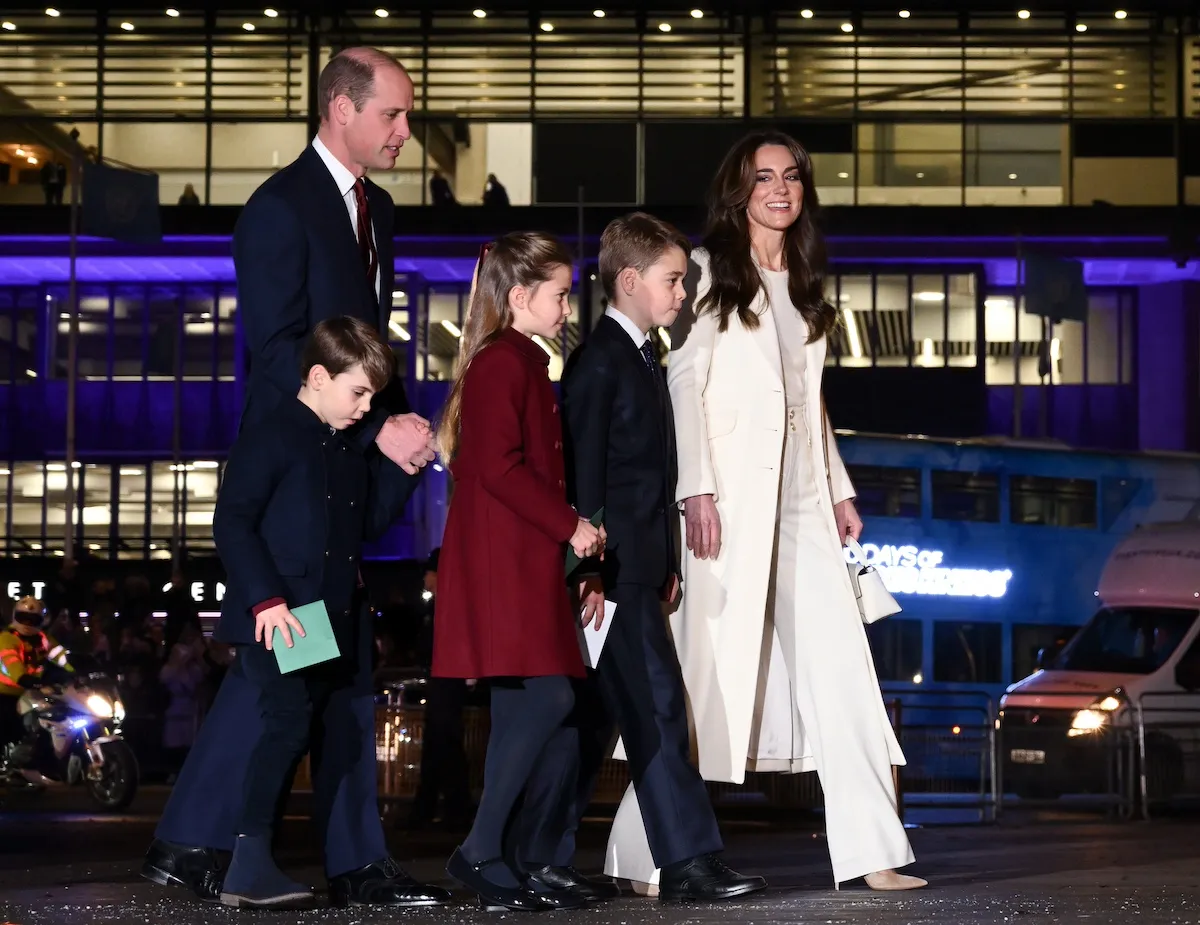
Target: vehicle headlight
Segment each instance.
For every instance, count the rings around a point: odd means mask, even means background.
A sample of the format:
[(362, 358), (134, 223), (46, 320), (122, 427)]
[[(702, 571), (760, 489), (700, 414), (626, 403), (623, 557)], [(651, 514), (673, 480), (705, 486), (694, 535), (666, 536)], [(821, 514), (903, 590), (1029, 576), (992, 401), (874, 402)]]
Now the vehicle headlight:
[(119, 723), (125, 719), (126, 712), (122, 701), (116, 700), (113, 705), (113, 716)]
[(88, 697), (86, 701), (87, 708), (94, 714), (99, 717), (106, 718), (110, 718), (114, 716), (114, 707), (112, 703), (109, 699), (98, 694), (93, 694)]
[(1076, 736), (1094, 732), (1101, 729), (1108, 721), (1108, 714), (1098, 709), (1090, 708), (1076, 712), (1067, 735)]
[(1097, 703), (1093, 705), (1092, 709), (1107, 712), (1115, 711), (1123, 705), (1123, 700), (1114, 695), (1108, 695)]

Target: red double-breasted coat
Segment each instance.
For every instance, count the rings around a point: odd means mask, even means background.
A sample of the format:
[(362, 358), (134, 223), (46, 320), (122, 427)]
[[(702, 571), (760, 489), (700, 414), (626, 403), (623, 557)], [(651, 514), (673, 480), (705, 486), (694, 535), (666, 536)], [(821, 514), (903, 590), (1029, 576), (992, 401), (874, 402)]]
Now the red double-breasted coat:
[(472, 360), (463, 383), (459, 441), (451, 469), (454, 485), (439, 561), (439, 592), (434, 627), (433, 675), (444, 677), (529, 677), (551, 675), (585, 676), (574, 618), (570, 608), (565, 575), (565, 542), (573, 535), (579, 517), (566, 500), (561, 413), (549, 379), (547, 354), (529, 338), (508, 328)]

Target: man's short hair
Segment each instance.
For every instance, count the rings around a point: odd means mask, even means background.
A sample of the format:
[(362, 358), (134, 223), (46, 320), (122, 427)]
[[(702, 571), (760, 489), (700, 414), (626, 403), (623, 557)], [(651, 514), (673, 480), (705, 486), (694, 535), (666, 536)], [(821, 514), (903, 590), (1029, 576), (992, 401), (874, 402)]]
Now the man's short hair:
[(366, 47), (356, 47), (342, 50), (332, 57), (320, 74), (318, 84), (318, 96), (321, 119), (326, 120), (333, 101), (339, 96), (345, 96), (349, 98), (357, 111), (361, 112), (365, 104), (374, 94), (376, 69), (381, 66), (394, 66), (404, 71), (403, 65), (394, 57), (378, 49)]
[(313, 367), (319, 365), (325, 368), (332, 377), (346, 372), (360, 364), (373, 389), (377, 392), (382, 390), (392, 378), (395, 368), (395, 358), (391, 349), (373, 326), (357, 318), (345, 316), (322, 321), (314, 329), (303, 351), (301, 366), (301, 381), (306, 382)]
[(616, 297), (616, 278), (623, 269), (631, 267), (643, 274), (660, 259), (672, 247), (679, 247), (686, 255), (690, 254), (691, 244), (687, 237), (672, 225), (645, 212), (635, 212), (611, 221), (602, 233), (599, 256), (599, 274), (605, 294), (610, 301)]

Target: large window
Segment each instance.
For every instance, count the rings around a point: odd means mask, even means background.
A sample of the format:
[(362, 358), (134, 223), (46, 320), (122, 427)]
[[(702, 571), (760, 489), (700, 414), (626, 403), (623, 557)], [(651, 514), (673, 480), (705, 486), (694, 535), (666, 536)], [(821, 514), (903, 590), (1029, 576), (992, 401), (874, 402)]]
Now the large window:
[(826, 364), (853, 367), (915, 367), (976, 366), (977, 345), (977, 274), (916, 272), (870, 274), (840, 273), (827, 281), (827, 298), (840, 309), (840, 324), (831, 339)]
[(191, 460), (177, 464), (167, 461), (122, 460), (118, 462), (76, 462), (70, 470), (62, 461), (10, 463), (0, 468), (0, 505), (7, 507), (0, 524), (8, 523), (0, 551), (12, 555), (64, 555), (68, 483), (74, 484), (75, 506), (72, 518), (76, 556), (103, 559), (169, 558), (173, 549), (203, 553), (212, 551), (212, 521), (222, 464), (215, 460)]
[(933, 517), (937, 519), (982, 522), (998, 522), (1000, 509), (999, 496), (999, 476), (993, 473), (974, 473), (938, 470), (931, 471)]
[[(1119, 289), (1089, 289), (1085, 320), (1056, 320), (1029, 314), (1014, 290), (996, 290), (985, 299), (985, 335), (987, 346), (986, 378), (989, 385), (1012, 385), (1016, 380), (1025, 385), (1116, 385), (1132, 383), (1137, 299), (1136, 290), (1131, 287)], [(1018, 328), (1014, 327), (1014, 307), (1019, 301)]]
[(864, 465), (848, 465), (847, 470), (856, 491), (855, 503), (859, 513), (865, 516), (898, 517), (918, 518), (921, 514), (921, 471), (917, 469)]
[(867, 631), (878, 677), (883, 681), (902, 681), (914, 683), (922, 683), (922, 672), (923, 625), (921, 621), (892, 618), (871, 624)]
[(1002, 679), (1002, 625), (998, 623), (980, 623), (939, 621), (934, 623), (934, 681), (967, 684), (999, 683)]
[(1095, 528), (1097, 524), (1097, 484), (1094, 480), (1058, 478), (1014, 475), (1010, 477), (1011, 521), (1015, 524), (1064, 527)]
[(1032, 624), (1019, 624), (1012, 627), (1012, 670), (1008, 681), (1014, 682), (1027, 677), (1038, 669), (1038, 654), (1044, 650), (1049, 656), (1061, 650), (1078, 630), (1078, 626)]

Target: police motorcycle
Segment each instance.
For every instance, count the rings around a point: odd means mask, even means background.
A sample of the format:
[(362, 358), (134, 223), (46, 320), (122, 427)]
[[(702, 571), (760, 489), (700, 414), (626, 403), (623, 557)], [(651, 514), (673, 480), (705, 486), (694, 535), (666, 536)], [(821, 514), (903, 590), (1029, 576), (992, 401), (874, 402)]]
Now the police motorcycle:
[(139, 770), (135, 755), (120, 733), (125, 710), (114, 681), (100, 673), (78, 675), (59, 670), (46, 672), (45, 680), (50, 683), (24, 691), (17, 704), (27, 733), (20, 742), (10, 745), (0, 759), (0, 782), (13, 789), (84, 785), (94, 801), (107, 812), (125, 809), (135, 797), (139, 783)]

